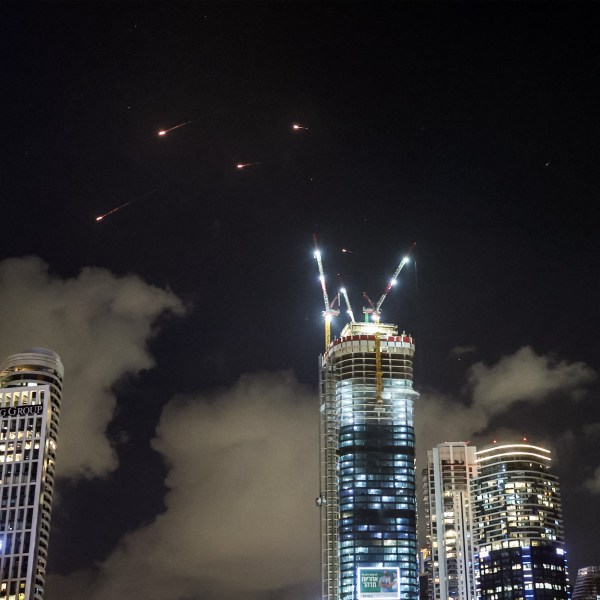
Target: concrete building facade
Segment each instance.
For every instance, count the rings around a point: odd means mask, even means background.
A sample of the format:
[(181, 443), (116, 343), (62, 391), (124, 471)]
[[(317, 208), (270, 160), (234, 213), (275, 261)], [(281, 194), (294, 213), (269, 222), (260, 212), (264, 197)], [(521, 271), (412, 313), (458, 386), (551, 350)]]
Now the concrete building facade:
[(464, 442), (447, 442), (427, 451), (427, 466), (423, 474), (423, 487), (428, 555), (426, 563), (426, 570), (428, 577), (428, 597), (432, 600), (474, 600), (476, 596), (471, 493), (471, 483), (477, 472), (475, 456), (476, 448)]

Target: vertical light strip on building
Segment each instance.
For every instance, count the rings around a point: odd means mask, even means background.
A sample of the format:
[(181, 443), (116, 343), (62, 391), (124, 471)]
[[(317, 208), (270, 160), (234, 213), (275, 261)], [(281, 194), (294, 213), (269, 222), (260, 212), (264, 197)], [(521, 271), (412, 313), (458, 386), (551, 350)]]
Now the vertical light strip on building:
[(360, 570), (373, 579), (377, 576), (382, 582), (376, 593), (379, 598), (418, 599), (418, 580), (413, 403), (419, 395), (412, 388), (413, 339), (405, 334), (399, 335), (395, 326), (381, 323), (350, 323), (330, 345), (320, 362), (321, 431), (321, 494), (318, 500), (321, 510), (323, 597), (327, 600), (358, 600), (365, 597), (356, 581)]

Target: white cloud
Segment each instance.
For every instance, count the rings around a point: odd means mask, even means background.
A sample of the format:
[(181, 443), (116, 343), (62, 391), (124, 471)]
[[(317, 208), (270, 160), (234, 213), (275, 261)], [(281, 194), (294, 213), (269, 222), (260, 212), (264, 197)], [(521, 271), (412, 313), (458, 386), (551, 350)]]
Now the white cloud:
[(85, 267), (76, 278), (63, 279), (49, 274), (47, 265), (38, 257), (10, 258), (0, 263), (0, 359), (32, 347), (47, 347), (59, 353), (65, 367), (65, 381), (62, 401), (57, 471), (59, 476), (102, 476), (116, 467), (116, 457), (105, 435), (106, 426), (113, 416), (116, 402), (110, 388), (124, 375), (137, 373), (155, 365), (146, 347), (157, 318), (166, 310), (181, 315), (184, 307), (174, 294), (149, 285), (136, 276), (117, 277), (104, 269)]
[(591, 478), (584, 482), (583, 488), (593, 494), (600, 494), (600, 467), (598, 467)]
[[(319, 578), (319, 515), (314, 499), (318, 493), (318, 404), (315, 393), (299, 385), (289, 373), (245, 375), (234, 387), (210, 398), (188, 396), (175, 398), (165, 407), (153, 445), (163, 456), (169, 468), (167, 479), (166, 511), (149, 524), (126, 536), (108, 559), (99, 566), (99, 577), (91, 588), (81, 585), (79, 599), (108, 600), (117, 597), (152, 600), (210, 597), (219, 600), (243, 593), (244, 598), (298, 597), (298, 590)], [(65, 591), (65, 579), (49, 583)], [(74, 579), (85, 580), (80, 572)]]
[(568, 363), (546, 355), (539, 355), (530, 347), (526, 346), (518, 350), (515, 354), (501, 358), (496, 364), (490, 367), (480, 362), (469, 368), (468, 385), (472, 394), (473, 405), (481, 408), (491, 415), (501, 413), (518, 401), (537, 403), (543, 402), (549, 395), (557, 392), (572, 395), (593, 382), (596, 376), (595, 372), (587, 365), (581, 362)]

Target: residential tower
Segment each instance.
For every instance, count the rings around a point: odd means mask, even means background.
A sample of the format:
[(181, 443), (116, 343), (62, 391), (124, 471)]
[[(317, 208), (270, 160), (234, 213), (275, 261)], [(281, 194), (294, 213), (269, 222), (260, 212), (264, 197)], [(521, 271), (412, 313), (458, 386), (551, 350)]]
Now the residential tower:
[(63, 366), (58, 355), (50, 350), (35, 348), (9, 357), (0, 368), (0, 600), (43, 600), (50, 527), (50, 517), (52, 502), (63, 373)]

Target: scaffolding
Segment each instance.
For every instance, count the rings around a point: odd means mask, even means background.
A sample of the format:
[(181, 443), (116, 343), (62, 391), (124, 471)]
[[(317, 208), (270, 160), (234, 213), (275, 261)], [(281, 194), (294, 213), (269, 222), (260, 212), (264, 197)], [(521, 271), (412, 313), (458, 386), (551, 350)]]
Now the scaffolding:
[[(332, 366), (326, 362), (326, 356), (319, 357), (320, 389), (321, 404), (320, 409), (320, 446), (321, 450), (320, 477), (321, 493), (317, 501), (321, 509), (321, 554), (322, 576), (322, 599), (327, 600), (336, 600), (339, 596), (339, 569), (338, 536), (339, 508), (337, 464), (338, 434), (338, 421), (335, 408), (335, 382), (332, 373)], [(324, 372), (329, 368), (329, 373)]]

